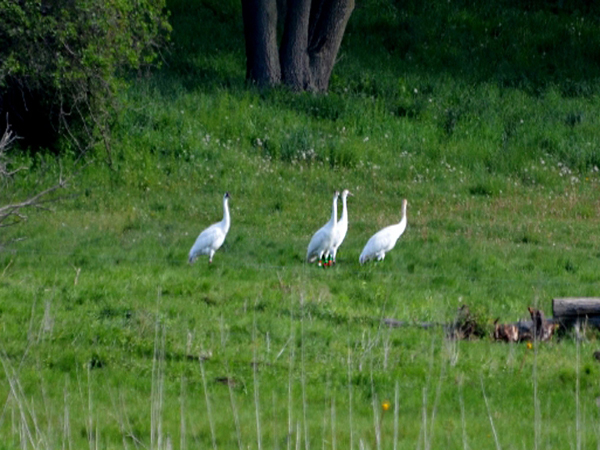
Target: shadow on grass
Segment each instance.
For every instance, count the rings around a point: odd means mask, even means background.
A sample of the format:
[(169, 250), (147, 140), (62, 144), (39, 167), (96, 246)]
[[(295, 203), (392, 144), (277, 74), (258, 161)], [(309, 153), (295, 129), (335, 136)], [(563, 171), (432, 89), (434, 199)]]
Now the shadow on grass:
[[(557, 86), (563, 95), (572, 97), (592, 95), (596, 90), (596, 81), (600, 76), (600, 38), (600, 6), (592, 2), (580, 0), (552, 1), (531, 0), (523, 2), (508, 0), (489, 2), (464, 0), (421, 2), (416, 0), (387, 2), (371, 0), (360, 4), (355, 10), (348, 26), (332, 81), (332, 90), (352, 91), (368, 95), (387, 96), (398, 91), (398, 79), (408, 75), (430, 78), (444, 74), (467, 83), (496, 83), (501, 87), (514, 87), (535, 95), (544, 91), (550, 86)], [(209, 89), (244, 85), (245, 63), (240, 1), (219, 2), (207, 0), (198, 3), (181, 0), (171, 0), (168, 4), (171, 13), (173, 47), (165, 70), (169, 75), (179, 79), (187, 89)], [(305, 104), (293, 102), (291, 107), (305, 108)]]

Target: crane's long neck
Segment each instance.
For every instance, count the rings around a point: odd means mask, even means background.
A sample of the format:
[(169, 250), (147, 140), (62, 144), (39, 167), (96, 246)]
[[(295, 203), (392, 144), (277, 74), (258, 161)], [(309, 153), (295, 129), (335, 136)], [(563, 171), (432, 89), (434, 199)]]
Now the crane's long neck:
[(347, 200), (346, 196), (343, 196), (342, 199), (343, 208), (342, 209), (342, 214), (340, 218), (340, 222), (346, 221), (347, 219)]
[(230, 226), (230, 215), (228, 205), (228, 198), (225, 198), (223, 201), (224, 216), (223, 217), (222, 223), (226, 231), (227, 230), (228, 230)]
[(330, 221), (332, 224), (336, 225), (337, 223), (337, 196), (338, 195), (334, 196), (332, 208), (332, 215)]
[(405, 225), (407, 221), (407, 204), (408, 203), (404, 202), (402, 208), (402, 217), (400, 223)]

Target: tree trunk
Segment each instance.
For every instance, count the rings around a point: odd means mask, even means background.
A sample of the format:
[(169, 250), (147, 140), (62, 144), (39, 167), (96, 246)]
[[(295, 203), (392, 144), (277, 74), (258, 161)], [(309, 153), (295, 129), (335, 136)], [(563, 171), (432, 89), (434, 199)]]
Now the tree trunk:
[(242, 11), (247, 62), (246, 67), (246, 79), (254, 82), (262, 86), (279, 84), (281, 79), (281, 73), (279, 57), (277, 50), (277, 0), (242, 0)]
[(310, 41), (308, 51), (310, 63), (310, 70), (315, 90), (320, 91), (327, 91), (330, 78), (347, 24), (355, 5), (354, 0), (322, 0), (318, 9), (314, 9), (313, 18), (311, 25)]
[(293, 89), (300, 90), (311, 90), (311, 84), (309, 67), (308, 46), (308, 36), (311, 5), (311, 0), (289, 0), (288, 2), (283, 35), (281, 44), (280, 57), (282, 68), (282, 81)]
[[(324, 91), (328, 89), (330, 78), (347, 24), (354, 7), (354, 0), (242, 0), (242, 9), (246, 42), (247, 70), (247, 79), (262, 85), (269, 84), (277, 84), (281, 81), (295, 90)], [(277, 18), (277, 9), (286, 12), (279, 55), (276, 50)]]

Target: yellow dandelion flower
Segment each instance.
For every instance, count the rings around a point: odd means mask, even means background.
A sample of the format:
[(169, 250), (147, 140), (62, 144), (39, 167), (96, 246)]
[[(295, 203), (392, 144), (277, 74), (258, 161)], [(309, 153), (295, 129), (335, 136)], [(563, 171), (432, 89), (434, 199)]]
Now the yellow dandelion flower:
[(531, 342), (527, 342), (527, 349), (531, 350), (533, 347), (532, 343)]
[(382, 403), (382, 407), (383, 411), (387, 411), (389, 410), (391, 406), (390, 402), (386, 400)]

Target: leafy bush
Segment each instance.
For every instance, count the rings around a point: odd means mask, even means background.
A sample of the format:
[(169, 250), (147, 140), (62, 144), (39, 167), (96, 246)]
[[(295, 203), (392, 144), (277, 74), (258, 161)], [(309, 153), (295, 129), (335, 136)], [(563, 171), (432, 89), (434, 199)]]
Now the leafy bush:
[[(161, 47), (168, 38), (170, 30), (165, 9), (165, 0), (140, 0), (132, 3), (127, 0), (113, 0), (105, 2), (100, 0), (30, 0), (24, 1), (0, 0), (0, 112), (3, 117), (7, 114), (16, 134), (24, 138), (24, 144), (35, 148), (44, 147), (59, 151), (61, 142), (67, 142), (72, 149), (82, 151), (102, 140), (110, 157), (109, 130), (116, 106), (115, 93), (125, 85), (124, 76), (130, 71), (147, 67), (156, 60)], [(65, 135), (68, 140), (58, 139)]]

